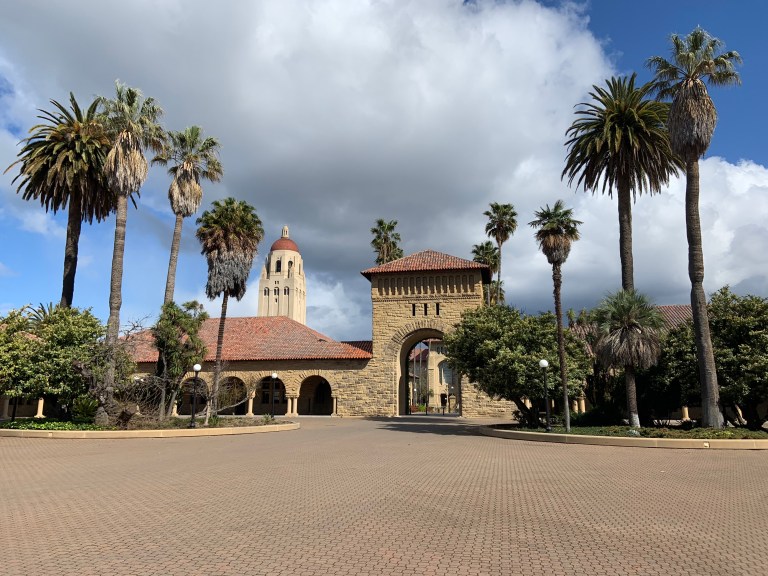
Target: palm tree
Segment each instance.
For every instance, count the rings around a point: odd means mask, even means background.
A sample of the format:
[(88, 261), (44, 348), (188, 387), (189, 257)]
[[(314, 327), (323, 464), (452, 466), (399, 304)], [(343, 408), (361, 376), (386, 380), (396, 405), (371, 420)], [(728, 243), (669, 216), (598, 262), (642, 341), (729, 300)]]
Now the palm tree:
[(530, 222), (530, 226), (536, 229), (535, 238), (552, 268), (553, 289), (557, 327), (558, 351), (560, 370), (560, 376), (563, 389), (564, 413), (566, 432), (570, 432), (570, 411), (568, 395), (562, 308), (561, 303), (562, 266), (569, 255), (572, 243), (580, 239), (578, 227), (582, 222), (574, 219), (572, 209), (565, 208), (562, 201), (558, 200), (551, 209), (548, 205), (535, 213), (536, 219)]
[(239, 301), (245, 294), (247, 281), (258, 247), (264, 235), (262, 224), (253, 207), (243, 201), (237, 201), (233, 198), (228, 198), (223, 201), (214, 201), (212, 211), (206, 211), (197, 220), (198, 228), (196, 234), (208, 263), (208, 279), (206, 285), (206, 295), (212, 300), (223, 295), (218, 334), (213, 382), (210, 396), (213, 407), (209, 404), (206, 413), (206, 426), (212, 410), (216, 411), (216, 405), (221, 369), (221, 359), (228, 300), (231, 295)]
[(376, 253), (376, 264), (380, 265), (403, 257), (403, 250), (397, 245), (401, 240), (400, 234), (395, 231), (397, 220), (393, 220), (388, 222), (382, 219), (377, 219), (375, 227), (371, 228), (371, 232), (374, 236), (371, 245)]
[(115, 197), (104, 186), (102, 172), (110, 141), (99, 118), (99, 99), (95, 100), (85, 111), (80, 108), (73, 93), (70, 93), (70, 110), (55, 100), (50, 101), (57, 111), (39, 110), (42, 123), (32, 127), (17, 160), (7, 168), (5, 172), (20, 163), (20, 171), (13, 181), (20, 180), (17, 192), (24, 190), (22, 198), (26, 200), (38, 200), (46, 211), (51, 210), (54, 214), (63, 209), (68, 209), (61, 302), (61, 306), (72, 307), (81, 225), (84, 220), (91, 224), (94, 218), (99, 222), (107, 217), (115, 207)]
[(594, 321), (597, 328), (598, 338), (594, 350), (598, 359), (605, 367), (624, 368), (629, 422), (631, 427), (640, 427), (636, 396), (635, 373), (637, 369), (645, 369), (655, 364), (660, 354), (660, 340), (664, 321), (657, 307), (645, 296), (633, 290), (629, 291), (621, 290), (613, 294), (609, 294), (593, 312)]
[[(106, 344), (111, 347), (116, 344), (119, 331), (123, 266), (128, 198), (139, 191), (147, 176), (148, 166), (143, 150), (148, 149), (158, 152), (163, 148), (164, 134), (158, 122), (163, 112), (151, 97), (145, 98), (140, 91), (117, 82), (115, 99), (99, 98), (105, 108), (105, 122), (113, 144), (107, 155), (104, 168), (107, 185), (116, 196), (116, 223), (111, 275), (109, 304), (110, 312), (107, 325)], [(114, 384), (114, 357), (109, 364), (105, 384), (109, 393)]]
[(489, 220), (485, 227), (485, 231), (488, 236), (496, 241), (498, 249), (498, 264), (497, 279), (499, 283), (497, 285), (496, 300), (497, 304), (504, 303), (499, 291), (501, 284), (501, 269), (502, 257), (501, 248), (503, 243), (507, 241), (516, 230), (517, 226), (517, 214), (512, 204), (500, 204), (493, 201), (490, 205), (491, 210), (483, 212)]
[[(486, 241), (483, 243), (474, 245), (472, 249), (473, 261), (486, 265), (490, 268), (491, 278), (496, 273), (499, 263), (499, 249), (490, 241)], [(490, 285), (488, 285), (483, 287), (486, 292), (486, 302), (489, 306), (491, 302), (491, 296)]]
[(566, 132), (568, 152), (562, 178), (568, 177), (569, 186), (576, 180), (578, 186), (595, 193), (599, 189), (611, 196), (616, 190), (618, 198), (619, 237), (622, 283), (623, 290), (633, 290), (632, 212), (631, 201), (644, 192), (651, 194), (659, 192), (662, 186), (666, 186), (671, 176), (677, 175), (680, 162), (671, 151), (666, 124), (669, 105), (648, 98), (652, 87), (650, 82), (636, 89), (634, 74), (630, 77), (612, 78), (606, 81), (607, 88), (593, 86), (592, 101), (580, 104), (586, 108), (576, 111), (577, 118)]
[(180, 132), (168, 132), (168, 146), (152, 160), (153, 164), (166, 165), (170, 162), (174, 162), (167, 172), (173, 177), (168, 194), (172, 210), (176, 217), (170, 255), (164, 299), (164, 304), (171, 302), (174, 296), (176, 270), (183, 222), (183, 218), (191, 216), (199, 209), (202, 199), (201, 178), (215, 183), (219, 181), (224, 173), (218, 157), (220, 143), (213, 137), (203, 138), (201, 127), (191, 126)]
[(736, 51), (720, 52), (724, 44), (697, 26), (685, 39), (672, 34), (672, 62), (657, 56), (649, 59), (646, 64), (655, 74), (654, 87), (660, 99), (672, 98), (668, 123), (672, 150), (684, 160), (686, 173), (686, 225), (688, 244), (688, 267), (691, 284), (691, 302), (702, 395), (703, 426), (722, 428), (723, 419), (719, 409), (719, 391), (708, 318), (706, 299), (703, 287), (704, 267), (699, 212), (699, 159), (709, 147), (717, 119), (717, 113), (706, 87), (706, 83), (716, 86), (740, 84), (740, 78), (734, 67), (734, 63), (741, 63), (741, 56)]

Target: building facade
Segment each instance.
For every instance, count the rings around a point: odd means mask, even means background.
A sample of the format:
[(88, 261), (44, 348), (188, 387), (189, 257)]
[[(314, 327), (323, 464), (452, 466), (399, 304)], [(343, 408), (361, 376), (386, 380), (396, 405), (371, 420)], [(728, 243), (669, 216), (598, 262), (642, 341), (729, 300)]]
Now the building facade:
[(306, 285), (303, 267), (303, 262), (297, 245), (289, 236), (288, 226), (284, 226), (280, 238), (273, 243), (262, 268), (259, 284), (258, 317), (265, 317), (285, 316), (306, 325)]

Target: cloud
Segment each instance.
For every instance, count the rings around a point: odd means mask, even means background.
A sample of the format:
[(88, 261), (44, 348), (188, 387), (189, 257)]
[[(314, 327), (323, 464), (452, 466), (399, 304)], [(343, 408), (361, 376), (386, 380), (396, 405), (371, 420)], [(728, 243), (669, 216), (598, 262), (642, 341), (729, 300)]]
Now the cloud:
[(11, 277), (16, 276), (19, 274), (1, 262), (0, 263), (0, 277)]

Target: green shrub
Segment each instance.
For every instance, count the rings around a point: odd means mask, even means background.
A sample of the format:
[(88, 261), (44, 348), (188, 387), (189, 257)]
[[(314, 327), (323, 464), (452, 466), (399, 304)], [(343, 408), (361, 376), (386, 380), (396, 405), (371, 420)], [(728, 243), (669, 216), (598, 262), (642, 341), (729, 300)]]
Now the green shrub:
[(78, 423), (67, 421), (50, 420), (44, 419), (39, 420), (27, 419), (19, 419), (21, 420), (9, 421), (0, 423), (0, 428), (22, 430), (101, 430), (101, 428), (93, 424)]
[(275, 423), (275, 418), (270, 414), (265, 414), (261, 417), (260, 421), (260, 425), (267, 425)]
[(98, 401), (94, 398), (83, 394), (75, 399), (72, 406), (72, 422), (84, 424), (88, 423), (93, 423), (98, 406)]
[(597, 406), (581, 414), (577, 414), (571, 413), (571, 424), (574, 426), (608, 426), (621, 425), (623, 422), (623, 416), (620, 410), (616, 406), (609, 404)]

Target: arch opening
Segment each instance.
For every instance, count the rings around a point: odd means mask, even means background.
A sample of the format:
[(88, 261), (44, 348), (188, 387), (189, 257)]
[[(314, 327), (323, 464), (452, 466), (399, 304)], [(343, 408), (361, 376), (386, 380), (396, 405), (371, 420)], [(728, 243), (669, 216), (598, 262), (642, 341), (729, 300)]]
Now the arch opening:
[(234, 377), (225, 377), (219, 387), (218, 402), (219, 409), (218, 412), (221, 415), (245, 415), (247, 410), (247, 390), (245, 384), (240, 378)]
[(191, 415), (193, 402), (193, 393), (196, 397), (195, 404), (196, 413), (199, 414), (205, 409), (208, 397), (208, 383), (202, 378), (198, 378), (197, 386), (195, 383), (195, 378), (188, 378), (182, 385), (180, 402), (177, 409), (178, 415)]
[(287, 401), (286, 390), (283, 382), (278, 378), (273, 380), (272, 376), (267, 376), (260, 380), (255, 392), (255, 396), (253, 404), (253, 414), (262, 414), (285, 415), (287, 412)]
[(333, 402), (332, 389), (328, 381), (324, 378), (320, 376), (311, 376), (302, 382), (298, 398), (297, 411), (298, 415), (333, 415)]

